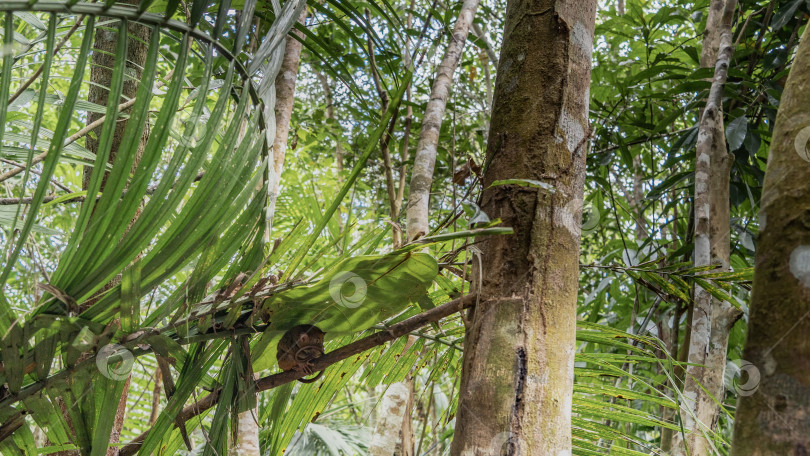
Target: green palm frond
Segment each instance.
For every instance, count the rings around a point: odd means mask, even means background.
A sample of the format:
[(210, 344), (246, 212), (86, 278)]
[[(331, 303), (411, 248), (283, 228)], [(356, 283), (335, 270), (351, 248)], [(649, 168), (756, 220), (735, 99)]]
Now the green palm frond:
[[(88, 454), (104, 454), (124, 382), (120, 378), (101, 376), (78, 357), (82, 352), (92, 352), (174, 314), (188, 301), (180, 295), (142, 314), (140, 299), (171, 282), (178, 286), (184, 281), (204, 295), (208, 282), (227, 271), (232, 258), (243, 267), (261, 257), (267, 159), (267, 129), (274, 119), (265, 117), (262, 80), (272, 79), (278, 51), (304, 2), (286, 2), (256, 55), (247, 54), (246, 41), (252, 25), (249, 17), (237, 22), (225, 2), (213, 6), (207, 1), (192, 1), (187, 15), (178, 10), (179, 1), (141, 3), (13, 2), (0, 3), (5, 41), (0, 88), (0, 136), (3, 157), (24, 158), (26, 172), (7, 177), (21, 198), (33, 192), (30, 202), (14, 206), (13, 226), (22, 214), (18, 236), (7, 238), (0, 282), (5, 285), (0, 303), (0, 329), (4, 330), (1, 380), (13, 395), (0, 401), (0, 413), (4, 421), (25, 411), (57, 446), (72, 442)], [(116, 58), (107, 90), (109, 100), (120, 100), (124, 83), (134, 77), (126, 50), (137, 39), (127, 32), (131, 20), (149, 28), (145, 57), (135, 98), (103, 107), (81, 102), (92, 84), (91, 70), (95, 35), (116, 32)], [(216, 361), (223, 348), (219, 343), (192, 345), (188, 352), (178, 346), (171, 349), (180, 369), (176, 393), (158, 419), (158, 428), (168, 430), (175, 414), (207, 376), (207, 366)], [(30, 290), (14, 279), (27, 268), (20, 256), (32, 240), (47, 243), (58, 255), (58, 265), (43, 286), (46, 293), (28, 306), (11, 304), (30, 300)], [(80, 202), (43, 207), (53, 176), (72, 183), (83, 180), (76, 160), (93, 168)], [(87, 134), (98, 141), (97, 155), (88, 151), (73, 136), (83, 128), (89, 112), (102, 113), (108, 120)], [(42, 71), (11, 103), (7, 102), (23, 82), (13, 76), (38, 65)], [(44, 153), (42, 170), (36, 175), (28, 174), (36, 156)], [(143, 448), (151, 448), (164, 438), (158, 431), (147, 438)], [(30, 433), (24, 419), (9, 445)], [(115, 120), (127, 122), (122, 138), (114, 138)], [(55, 398), (66, 403), (67, 415), (60, 414)], [(56, 52), (56, 37), (66, 39), (64, 48)], [(107, 325), (120, 318), (121, 332)], [(110, 160), (113, 141), (119, 144), (116, 156)], [(69, 383), (45, 380), (70, 377)]]

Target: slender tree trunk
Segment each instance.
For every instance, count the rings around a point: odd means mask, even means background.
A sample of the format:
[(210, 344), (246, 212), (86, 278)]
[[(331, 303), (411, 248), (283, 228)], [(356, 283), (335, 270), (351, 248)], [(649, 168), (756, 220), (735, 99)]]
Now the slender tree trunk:
[(720, 37), (722, 33), (722, 21), (726, 0), (711, 0), (707, 16), (707, 21), (704, 33), (703, 42), (703, 48), (701, 53), (700, 64), (702, 68), (710, 68), (716, 63), (720, 46)]
[[(275, 81), (276, 100), (275, 105), (275, 135), (272, 151), (273, 171), (270, 176), (268, 206), (266, 210), (268, 227), (266, 234), (268, 241), (270, 238), (273, 218), (280, 186), (280, 180), (286, 154), (297, 77), (300, 61), (300, 56), (303, 44), (295, 38), (287, 37), (281, 66)], [(233, 446), (229, 452), (232, 456), (261, 456), (259, 441), (258, 406), (254, 409), (247, 410), (239, 414), (237, 418), (237, 434)], [(305, 24), (307, 11), (304, 7), (298, 18), (298, 23)], [(301, 33), (293, 29), (290, 33), (303, 38)]]
[[(87, 101), (106, 107), (109, 103), (118, 104), (136, 96), (147, 53), (147, 44), (150, 39), (150, 28), (130, 21), (127, 27), (128, 38), (127, 43), (126, 66), (127, 76), (122, 87), (122, 100), (109, 100), (109, 91), (116, 59), (122, 58), (117, 53), (118, 32), (105, 28), (96, 28), (91, 60), (90, 83)], [(126, 403), (131, 379), (127, 377), (117, 409), (109, 441), (111, 445), (119, 442), (126, 411)], [(113, 163), (120, 147), (128, 120), (124, 119), (108, 119), (107, 122), (116, 122), (108, 162)], [(85, 146), (92, 153), (98, 153), (101, 127), (97, 127), (93, 134), (85, 136)], [(137, 166), (148, 139), (148, 128), (146, 128), (139, 142), (133, 168)], [(83, 190), (88, 188), (93, 170), (93, 167), (85, 167), (82, 184)], [(117, 276), (101, 289), (98, 295), (120, 283), (120, 276)], [(88, 113), (87, 126), (105, 115), (100, 113)], [(114, 456), (118, 454), (118, 447), (109, 447), (106, 452), (107, 456)], [(97, 299), (92, 298), (82, 305), (84, 309), (90, 307)], [(121, 0), (123, 4), (137, 5), (139, 0)], [(101, 191), (105, 187), (107, 176), (106, 172), (102, 178)], [(114, 24), (107, 27), (115, 29)]]
[[(403, 383), (406, 387), (408, 392), (407, 399), (403, 416), (403, 420), (400, 432), (401, 440), (400, 450), (397, 454), (400, 456), (414, 456), (414, 436), (413, 432), (412, 419), (414, 400), (414, 390), (415, 382), (413, 376), (409, 374)], [(412, 338), (415, 336), (411, 336), (408, 338)]]
[[(467, 328), (459, 406), (451, 455), (570, 455), (572, 399), (579, 250), (586, 153), (589, 127), (588, 116), (591, 61), (596, 8), (596, 0), (510, 0), (507, 4), (503, 43), (497, 75), (481, 207), (492, 218), (501, 218), (516, 234), (489, 238), (482, 243), (485, 270), (474, 271), (483, 283), (479, 302), (470, 314), (471, 325)], [(503, 179), (528, 179), (549, 182), (556, 191), (514, 185), (491, 187), (492, 182)]]
[(760, 229), (757, 248), (748, 335), (744, 352), (743, 375), (737, 388), (739, 395), (732, 451), (733, 456), (807, 455), (810, 450), (810, 414), (810, 344), (807, 339), (810, 332), (810, 178), (810, 143), (810, 90), (810, 27), (806, 27), (783, 94), (775, 125), (760, 207)]
[[(704, 43), (704, 55), (716, 55), (715, 75), (709, 97), (699, 125), (695, 180), (696, 219), (695, 224), (695, 266), (707, 266), (711, 264), (721, 264), (723, 270), (730, 270), (729, 173), (733, 158), (727, 151), (723, 118), (722, 96), (733, 51), (732, 22), (738, 0), (715, 1), (710, 6), (710, 21), (719, 16), (719, 24), (716, 31), (707, 31)], [(688, 367), (684, 387), (684, 398), (681, 416), (687, 435), (680, 434), (674, 435), (673, 454), (689, 454), (695, 456), (707, 455), (716, 451), (706, 435), (716, 428), (720, 410), (717, 402), (722, 402), (724, 395), (723, 375), (725, 370), (729, 331), (740, 315), (737, 309), (729, 303), (716, 300), (704, 289), (696, 286), (688, 362), (693, 364)], [(719, 53), (712, 53), (711, 42), (715, 35), (719, 40)], [(722, 8), (717, 14), (718, 2)]]
[[(648, 238), (648, 234), (646, 220), (643, 213), (644, 196), (643, 189), (643, 171), (641, 155), (636, 155), (633, 160), (633, 182), (632, 205), (635, 212), (636, 222), (636, 240), (644, 240)], [(644, 327), (639, 330), (644, 330)]]
[[(279, 193), (280, 179), (283, 170), (287, 147), (294, 100), (294, 96), (301, 52), (303, 45), (299, 40), (289, 37), (286, 41), (284, 55), (279, 73), (275, 80), (276, 94), (275, 112), (276, 124), (275, 138), (273, 145), (273, 157), (274, 171), (271, 177), (269, 198), (267, 211), (268, 220), (272, 220), (276, 205), (277, 198)], [(304, 24), (307, 12), (305, 7), (298, 18), (298, 22)], [(294, 28), (290, 33), (303, 38), (302, 34)]]
[[(402, 205), (405, 195), (405, 191), (408, 167), (407, 163), (409, 159), (411, 129), (413, 117), (413, 108), (410, 103), (411, 99), (411, 86), (409, 85), (406, 89), (405, 99), (408, 103), (406, 108), (403, 131), (403, 136), (400, 148), (400, 156), (402, 165), (399, 170), (398, 186), (392, 213), (392, 221), (394, 224), (394, 231), (393, 242), (395, 246), (402, 246), (402, 224), (399, 222), (402, 214)], [(412, 66), (411, 57), (411, 41), (410, 36), (406, 36), (405, 49), (405, 57), (403, 62), (408, 69)], [(409, 11), (406, 21), (406, 28), (411, 29), (413, 21), (413, 14)], [(415, 6), (415, 0), (410, 0), (410, 11), (414, 10)]]
[(158, 366), (155, 370), (154, 379), (154, 384), (152, 398), (152, 406), (148, 423), (150, 428), (154, 425), (160, 413), (160, 403), (162, 391), (162, 371)]
[(454, 74), (462, 55), (472, 21), (480, 0), (464, 0), (445, 55), (437, 70), (423, 120), (412, 173), (407, 210), (406, 242), (428, 234), (429, 197), (432, 185), (439, 137), (444, 113)]
[[(727, 151), (721, 103), (720, 104), (719, 122), (713, 135), (716, 140), (710, 149), (711, 163), (709, 188), (711, 263), (722, 265), (722, 271), (730, 271), (730, 231), (730, 174), (735, 156)], [(742, 311), (731, 304), (712, 298), (712, 321), (709, 350), (706, 361), (707, 368), (704, 372), (703, 385), (711, 396), (722, 404), (725, 394), (724, 376), (726, 367), (729, 337), (732, 328), (742, 315)], [(725, 52), (726, 47), (733, 53), (732, 19), (737, 5), (737, 0), (726, 0), (723, 8), (719, 8), (715, 5), (716, 1), (711, 4), (710, 17), (714, 15), (720, 17), (721, 26), (717, 29), (722, 31), (713, 43), (718, 45), (718, 52)], [(712, 429), (716, 430), (721, 411), (720, 406), (713, 401), (704, 401), (706, 419)]]
[[(247, 410), (239, 414), (237, 418), (237, 433), (233, 445), (229, 450), (229, 456), (261, 456), (259, 441), (258, 406), (253, 409)], [(259, 374), (255, 374), (255, 378), (259, 378)]]
[(478, 24), (474, 23), (473, 22), (472, 27), (473, 31), (476, 37), (483, 42), (485, 46), (484, 50), (490, 61), (497, 67), (498, 62), (498, 58), (490, 42), (489, 41), (485, 32)]
[[(328, 120), (335, 120), (334, 107), (334, 100), (328, 77), (320, 71), (313, 69), (314, 72), (323, 90), (326, 104), (325, 117)], [(342, 162), (343, 155), (342, 148), (342, 132), (338, 123), (337, 131), (335, 133), (335, 140), (336, 148), (335, 155), (336, 169), (339, 176), (343, 169)]]
[(371, 441), (368, 452), (369, 456), (393, 456), (400, 441), (400, 431), (403, 425), (403, 420), (408, 409), (409, 395), (409, 388), (405, 383), (399, 382), (389, 386), (381, 401), (380, 410)]

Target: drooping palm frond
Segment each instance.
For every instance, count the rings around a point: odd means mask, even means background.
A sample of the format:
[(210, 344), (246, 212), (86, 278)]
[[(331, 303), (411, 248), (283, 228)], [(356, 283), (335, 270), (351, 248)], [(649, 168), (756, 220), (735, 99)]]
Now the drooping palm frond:
[[(178, 1), (136, 4), (28, 1), (1, 3), (4, 40), (2, 78), (0, 82), (0, 154), (23, 161), (24, 173), (12, 168), (2, 175), (20, 197), (15, 212), (24, 215), (17, 231), (7, 232), (1, 277), (0, 324), (3, 333), (1, 382), (9, 386), (0, 397), (3, 454), (17, 454), (32, 445), (29, 419), (38, 424), (55, 448), (75, 446), (85, 454), (104, 454), (126, 377), (114, 374), (122, 361), (131, 363), (134, 345), (106, 357), (101, 350), (145, 331), (205, 296), (210, 281), (254, 267), (263, 256), (267, 172), (267, 129), (273, 122), (262, 108), (277, 71), (278, 52), (304, 3), (296, 0), (277, 6), (276, 19), (255, 55), (248, 55), (246, 45), (252, 25), (251, 14), (235, 15), (227, 2), (194, 1), (181, 13)], [(148, 342), (151, 347), (174, 359), (179, 373), (174, 394), (158, 420), (158, 430), (143, 442), (147, 449), (160, 442), (177, 412), (195, 390), (228, 344), (195, 342), (186, 350), (165, 337)], [(94, 49), (96, 35), (114, 33), (117, 42), (106, 107), (82, 102), (91, 86), (100, 84), (91, 77)], [(47, 246), (59, 260), (54, 272), (32, 287), (15, 279), (27, 275), (32, 241)], [(74, 185), (66, 188), (78, 193), (82, 168), (71, 165), (77, 161), (93, 168), (77, 202), (44, 207), (54, 178)], [(169, 282), (183, 292), (167, 295), (157, 307), (141, 311), (140, 299)], [(144, 44), (147, 53), (136, 73), (127, 58), (127, 47)], [(91, 131), (82, 131), (90, 112), (104, 113), (106, 121)], [(128, 31), (130, 21), (148, 28), (148, 42), (142, 43)], [(122, 100), (123, 84), (140, 74), (136, 96)], [(95, 154), (80, 145), (87, 134), (99, 142)], [(42, 67), (29, 84), (15, 75), (30, 76), (29, 67)], [(115, 126), (126, 120), (122, 137), (115, 137)], [(43, 166), (35, 176), (29, 173), (40, 160)], [(247, 1), (242, 13), (252, 10), (256, 2)], [(65, 42), (57, 51), (57, 36)], [(114, 141), (118, 152), (110, 159)]]

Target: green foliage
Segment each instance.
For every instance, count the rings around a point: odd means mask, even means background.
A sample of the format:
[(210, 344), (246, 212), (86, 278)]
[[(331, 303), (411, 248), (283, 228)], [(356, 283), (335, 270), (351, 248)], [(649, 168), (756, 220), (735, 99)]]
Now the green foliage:
[[(276, 62), (264, 43), (282, 44), (286, 21), (297, 16), (295, 4), (235, 0), (230, 2), (146, 0), (134, 7), (108, 2), (0, 2), (4, 48), (0, 83), (0, 173), (25, 168), (2, 182), (2, 197), (18, 201), (0, 206), (2, 249), (0, 421), (20, 427), (0, 444), (0, 453), (26, 455), (77, 448), (84, 454), (103, 454), (124, 381), (114, 375), (120, 368), (130, 380), (122, 444), (150, 429), (140, 454), (186, 454), (176, 423), (181, 408), (219, 388), (222, 398), (217, 407), (184, 423), (191, 439), (209, 454), (223, 454), (237, 413), (251, 407), (250, 370), (274, 370), (277, 338), (295, 323), (315, 323), (328, 333), (327, 351), (469, 292), (471, 264), (482, 260), (475, 245), (479, 236), (511, 233), (479, 210), (480, 180), (474, 175), (454, 182), (454, 174), (464, 163), (484, 164), (496, 67), (484, 47), (501, 42), (505, 1), (484, 2), (475, 21), (484, 36), (470, 36), (448, 100), (448, 113), (441, 130), (431, 203), (431, 236), (394, 250), (391, 236), (404, 222), (404, 210), (394, 214), (388, 202), (387, 167), (378, 143), (387, 133), (394, 189), (407, 196), (408, 177), (432, 77), (460, 6), (456, 3), (329, 0), (310, 3), (308, 23), (296, 25), (304, 45), (289, 144), (272, 232), (268, 232), (266, 135), (273, 122), (262, 114), (261, 78)], [(691, 267), (691, 218), (697, 121), (713, 70), (698, 68), (708, 0), (661, 2), (628, 0), (622, 16), (613, 3), (601, 5), (596, 34), (591, 102), (592, 140), (587, 172), (573, 418), (575, 454), (651, 454), (658, 451), (664, 430), (678, 432), (678, 352), (684, 341), (691, 290), (696, 285), (746, 311), (758, 226), (756, 218), (773, 124), (794, 48), (810, 4), (799, 0), (777, 0), (771, 15), (754, 0), (741, 0), (734, 27), (737, 45), (724, 100), (727, 143), (734, 159), (731, 175), (731, 273)], [(284, 386), (258, 396), (261, 446), (266, 454), (364, 454), (379, 397), (393, 381), (414, 381), (413, 431), (419, 453), (446, 454), (453, 432), (465, 328), (461, 315), (330, 367), (317, 384)], [(151, 30), (134, 104), (126, 108), (89, 102), (95, 34), (116, 31), (117, 57), (107, 89), (114, 100), (134, 74), (121, 57), (132, 44), (123, 22), (137, 19)], [(714, 442), (726, 452), (736, 394), (731, 390), (719, 400), (725, 407)], [(157, 387), (155, 353), (169, 360), (175, 390), (170, 399)], [(92, 153), (80, 132), (92, 112), (111, 119), (87, 134), (100, 143)], [(728, 358), (740, 358), (747, 316), (732, 331)], [(372, 78), (375, 69), (388, 100), (387, 110)], [(521, 185), (554, 192), (542, 182), (520, 181)], [(127, 119), (123, 138), (115, 139), (115, 124)], [(272, 273), (280, 283), (252, 289)], [(403, 65), (407, 51), (415, 58), (413, 73)], [(242, 272), (248, 279), (224, 296)], [(117, 156), (110, 161), (112, 143), (120, 140)], [(358, 282), (332, 281), (356, 273)], [(362, 284), (362, 303), (339, 300), (358, 296)], [(42, 429), (50, 446), (34, 438)]]
[(401, 253), (379, 256), (358, 256), (340, 261), (329, 269), (322, 279), (310, 286), (297, 287), (271, 296), (261, 304), (262, 316), (270, 322), (262, 337), (254, 348), (257, 370), (269, 369), (275, 362), (275, 346), (285, 331), (299, 324), (314, 324), (327, 333), (327, 338), (360, 332), (400, 314), (416, 301), (432, 283), (438, 271), (437, 263), (430, 255), (417, 253)]

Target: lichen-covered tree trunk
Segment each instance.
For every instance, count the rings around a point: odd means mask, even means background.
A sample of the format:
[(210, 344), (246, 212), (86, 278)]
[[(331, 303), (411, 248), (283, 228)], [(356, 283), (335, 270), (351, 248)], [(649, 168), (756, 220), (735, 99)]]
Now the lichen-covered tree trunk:
[[(237, 421), (237, 432), (233, 446), (229, 448), (229, 456), (261, 456), (259, 441), (258, 406), (254, 409), (248, 410), (238, 414)], [(256, 374), (255, 378), (260, 377)]]
[(443, 118), (454, 74), (462, 55), (479, 0), (464, 0), (444, 57), (437, 69), (430, 96), (425, 111), (416, 152), (410, 185), (407, 213), (406, 242), (428, 233), (429, 197), (432, 185), (439, 137)]
[[(484, 269), (473, 272), (481, 279), (480, 301), (471, 313), (465, 341), (464, 360), (452, 456), (484, 455), (570, 455), (573, 377), (582, 203), (589, 124), (588, 115), (591, 62), (596, 0), (508, 0), (502, 49), (499, 61), (484, 174), (481, 207), (492, 219), (499, 218), (515, 231), (514, 235), (489, 238), (482, 245)], [(529, 186), (508, 185), (491, 187), (495, 180), (522, 179), (546, 182), (554, 187), (554, 192)]]
[(405, 417), (408, 408), (410, 389), (404, 382), (398, 382), (390, 385), (381, 401), (378, 417), (369, 447), (368, 454), (372, 456), (394, 456), (401, 436), (400, 432), (402, 428), (404, 419), (410, 420), (409, 416)]
[[(273, 171), (270, 184), (267, 213), (268, 223), (272, 220), (276, 205), (276, 201), (279, 193), (280, 181), (286, 155), (297, 78), (301, 52), (303, 45), (299, 39), (288, 37), (286, 41), (284, 55), (280, 69), (275, 81), (276, 94), (275, 113), (275, 137), (272, 150)], [(298, 22), (305, 23), (307, 12), (305, 7), (298, 18)], [(289, 33), (297, 35), (301, 40), (304, 34), (294, 29)], [(268, 225), (268, 236), (270, 229)]]
[[(721, 116), (714, 135), (716, 142), (711, 149), (711, 165), (709, 186), (711, 263), (720, 266), (722, 271), (730, 271), (730, 231), (730, 174), (735, 156), (727, 150), (723, 121)], [(742, 311), (730, 303), (712, 298), (712, 317), (710, 341), (703, 381), (704, 388), (713, 398), (722, 403), (725, 393), (724, 377), (727, 360), (729, 337), (732, 328), (742, 315)], [(717, 36), (707, 35), (704, 40), (704, 48), (708, 39), (717, 40), (712, 42), (718, 53), (728, 47), (734, 52), (732, 41), (732, 22), (734, 11), (738, 3), (738, 0), (714, 0), (710, 6), (709, 20), (713, 14), (719, 17), (721, 33)], [(711, 423), (711, 429), (716, 430), (721, 411), (719, 405), (713, 401), (705, 401), (707, 422)], [(715, 3), (724, 3), (720, 9)]]
[[(727, 150), (723, 117), (722, 98), (733, 50), (732, 21), (738, 0), (714, 0), (711, 4), (702, 60), (712, 55), (716, 56), (715, 73), (706, 106), (700, 120), (696, 155), (695, 182), (695, 243), (694, 260), (695, 266), (721, 265), (723, 271), (729, 270), (730, 246), (729, 171), (734, 158)], [(740, 314), (732, 304), (714, 299), (706, 290), (696, 286), (688, 360), (691, 364), (687, 369), (684, 385), (681, 417), (685, 433), (673, 436), (672, 454), (702, 456), (716, 452), (707, 436), (716, 426), (720, 410), (717, 402), (723, 401), (724, 391), (723, 377), (725, 370), (729, 331)], [(719, 51), (713, 52), (712, 39), (718, 38)]]
[(810, 230), (810, 87), (810, 27), (807, 26), (782, 96), (767, 165), (759, 215), (760, 221), (748, 334), (743, 355), (748, 364), (744, 364), (737, 410), (732, 451), (733, 456), (807, 455), (810, 450), (810, 373)]

